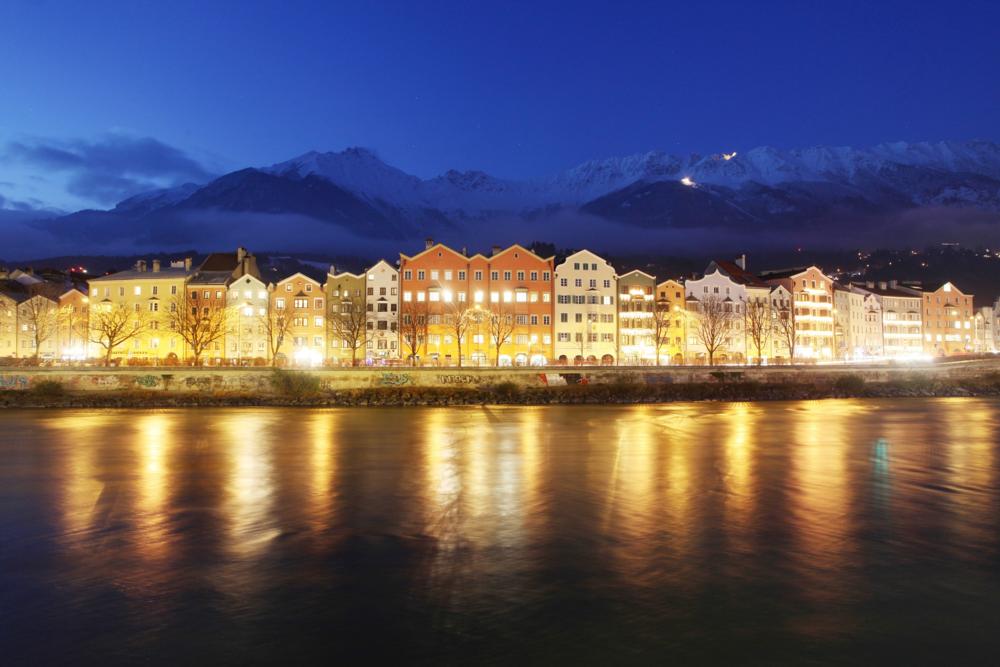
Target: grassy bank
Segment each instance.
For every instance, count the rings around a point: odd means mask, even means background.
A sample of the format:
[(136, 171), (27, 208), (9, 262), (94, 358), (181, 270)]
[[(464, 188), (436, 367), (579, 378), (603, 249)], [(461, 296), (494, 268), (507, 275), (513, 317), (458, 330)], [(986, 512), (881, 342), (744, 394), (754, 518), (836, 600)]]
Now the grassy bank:
[(0, 391), (0, 407), (96, 407), (281, 406), (438, 406), (471, 405), (628, 404), (686, 401), (731, 401), (810, 400), (827, 398), (985, 396), (1000, 396), (1000, 374), (957, 380), (920, 375), (884, 382), (867, 382), (857, 375), (845, 375), (828, 382), (763, 383), (753, 382), (717, 382), (650, 385), (641, 383), (596, 384), (555, 387), (524, 387), (510, 382), (472, 387), (386, 387), (332, 391), (321, 389), (317, 383), (302, 381), (275, 383), (274, 394), (219, 392), (182, 393), (136, 390), (121, 392), (67, 392), (57, 383), (43, 382), (25, 391)]

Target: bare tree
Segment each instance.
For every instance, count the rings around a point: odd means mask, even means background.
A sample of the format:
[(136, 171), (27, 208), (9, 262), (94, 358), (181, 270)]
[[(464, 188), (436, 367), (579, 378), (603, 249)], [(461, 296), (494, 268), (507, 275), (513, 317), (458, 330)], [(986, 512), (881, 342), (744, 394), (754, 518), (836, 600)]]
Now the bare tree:
[(709, 365), (714, 365), (715, 355), (719, 349), (723, 347), (734, 331), (736, 320), (736, 314), (733, 310), (731, 302), (727, 302), (716, 295), (710, 295), (699, 302), (695, 326), (695, 334), (700, 343), (705, 347)]
[(38, 363), (42, 345), (57, 334), (59, 323), (59, 312), (58, 305), (54, 300), (43, 294), (37, 292), (21, 303), (18, 309), (20, 313), (19, 320), (28, 327), (33, 345), (33, 362)]
[(500, 359), (502, 347), (506, 344), (511, 342), (512, 335), (515, 327), (514, 318), (510, 308), (501, 302), (491, 304), (488, 321), (488, 327), (491, 339), (496, 349), (496, 366), (500, 366)]
[(457, 343), (458, 359), (458, 366), (462, 368), (463, 362), (462, 342), (466, 335), (469, 328), (475, 321), (475, 317), (466, 302), (455, 301), (449, 304), (444, 317), (445, 323), (454, 335)]
[(193, 364), (198, 366), (201, 357), (210, 346), (225, 337), (227, 325), (227, 308), (206, 306), (199, 308), (198, 303), (190, 299), (184, 294), (179, 294), (173, 299), (168, 315), (168, 322), (170, 329), (179, 335), (190, 348)]
[(653, 342), (655, 350), (655, 363), (657, 366), (661, 365), (661, 357), (660, 352), (663, 347), (669, 344), (673, 331), (671, 327), (673, 313), (671, 312), (669, 302), (665, 301), (658, 301), (655, 305), (652, 318), (653, 334)]
[(332, 311), (328, 320), (331, 333), (339, 340), (347, 344), (344, 346), (351, 349), (351, 366), (357, 366), (357, 352), (366, 344), (366, 324), (367, 316), (365, 299), (361, 296), (347, 297), (348, 290), (344, 290), (345, 295), (340, 301), (336, 311)]
[(427, 339), (429, 310), (426, 302), (412, 301), (404, 301), (401, 308), (400, 327), (402, 343), (406, 347), (411, 365), (415, 365), (420, 353), (421, 348), (425, 347)]
[(58, 323), (60, 334), (60, 340), (65, 334), (65, 344), (70, 350), (76, 341), (84, 342), (88, 340), (88, 316), (86, 307), (79, 308), (72, 304), (66, 304), (59, 309), (58, 318)]
[(257, 316), (258, 325), (267, 342), (267, 350), (271, 365), (276, 365), (277, 356), (292, 325), (293, 319), (291, 312), (284, 308), (277, 308), (272, 304), (265, 313)]
[(104, 349), (104, 365), (109, 366), (113, 351), (122, 344), (142, 334), (149, 326), (147, 314), (144, 310), (135, 310), (124, 303), (116, 304), (100, 304), (94, 307), (90, 314), (90, 341), (98, 345)]
[(754, 356), (757, 365), (761, 365), (764, 351), (770, 341), (774, 326), (772, 312), (768, 300), (759, 298), (748, 298), (744, 308), (744, 315), (745, 331), (753, 348)]
[(793, 310), (789, 307), (782, 307), (777, 309), (776, 315), (773, 319), (775, 333), (780, 341), (787, 347), (789, 355), (789, 363), (794, 363), (795, 347), (795, 320)]

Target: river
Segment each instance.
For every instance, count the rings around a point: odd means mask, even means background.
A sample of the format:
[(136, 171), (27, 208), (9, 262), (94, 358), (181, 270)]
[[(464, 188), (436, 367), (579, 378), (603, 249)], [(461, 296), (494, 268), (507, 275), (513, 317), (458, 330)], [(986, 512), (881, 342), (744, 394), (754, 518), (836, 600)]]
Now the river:
[(4, 664), (86, 663), (231, 664), (396, 660), (412, 663), (552, 663), (623, 664), (661, 661), (738, 663), (992, 661), (1000, 641), (1000, 401), (978, 399), (907, 399), (738, 404), (710, 403), (653, 406), (346, 409), (9, 410), (0, 413), (0, 650)]

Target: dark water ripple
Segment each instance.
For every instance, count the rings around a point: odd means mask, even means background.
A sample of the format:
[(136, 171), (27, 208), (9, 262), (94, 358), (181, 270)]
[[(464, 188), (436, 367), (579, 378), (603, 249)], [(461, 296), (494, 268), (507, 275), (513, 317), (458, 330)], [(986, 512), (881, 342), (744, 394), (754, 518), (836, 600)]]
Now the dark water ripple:
[(1000, 639), (1000, 401), (974, 399), (604, 407), (317, 410), (9, 411), (0, 414), (0, 664), (240, 664), (354, 661), (467, 664), (550, 663), (619, 664), (735, 662), (739, 664), (992, 663)]

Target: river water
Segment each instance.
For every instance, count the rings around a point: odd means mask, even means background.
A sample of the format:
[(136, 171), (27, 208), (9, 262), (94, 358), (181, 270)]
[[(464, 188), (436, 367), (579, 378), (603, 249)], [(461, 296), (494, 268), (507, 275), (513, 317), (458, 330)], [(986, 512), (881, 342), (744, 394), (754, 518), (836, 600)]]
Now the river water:
[(0, 663), (67, 663), (237, 664), (396, 660), (412, 663), (553, 663), (622, 664), (655, 662), (963, 663), (993, 660), (1000, 640), (1000, 402), (972, 398), (644, 406), (357, 409), (233, 409), (4, 411), (0, 420)]

